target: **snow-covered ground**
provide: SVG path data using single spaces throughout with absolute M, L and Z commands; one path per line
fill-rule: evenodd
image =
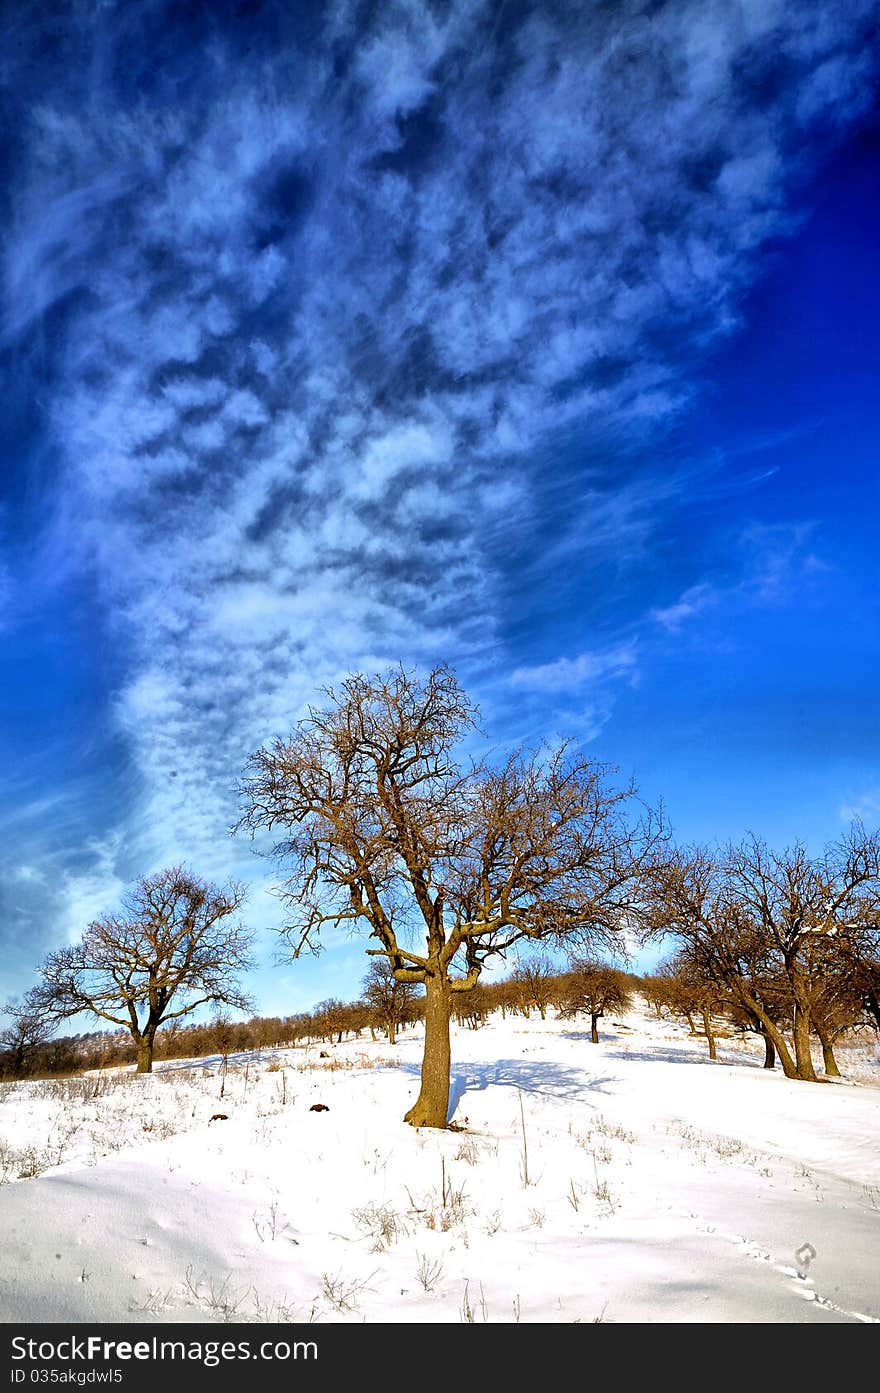
M 8 1322 L 655 1322 L 878 1322 L 880 1306 L 880 1053 L 872 1042 L 839 1052 L 844 1082 L 810 1086 L 761 1069 L 761 1049 L 726 1039 L 714 1064 L 686 1029 L 637 1009 L 605 1024 L 597 1046 L 580 1023 L 493 1017 L 481 1030 L 456 1029 L 453 1041 L 454 1131 L 412 1130 L 401 1119 L 417 1088 L 422 1036 L 410 1030 L 394 1047 L 367 1039 L 236 1057 L 223 1080 L 218 1059 L 163 1063 L 151 1077 L 115 1072 L 63 1082 L 0 1085 L 0 1186 L 0 1320 Z

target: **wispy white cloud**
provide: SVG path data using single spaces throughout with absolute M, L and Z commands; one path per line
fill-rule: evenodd
M 80 938 L 85 927 L 101 915 L 113 912 L 119 908 L 119 900 L 127 885 L 119 873 L 119 856 L 122 838 L 119 832 L 114 832 L 105 840 L 96 839 L 89 842 L 85 848 L 88 858 L 88 867 L 69 876 L 66 883 L 64 908 L 58 928 L 66 943 L 74 943 Z
M 849 798 L 842 804 L 839 810 L 839 815 L 842 821 L 849 823 L 856 821 L 863 823 L 868 827 L 872 828 L 880 826 L 880 787 L 875 787 L 868 788 Z
M 630 682 L 636 681 L 638 676 L 638 657 L 636 643 L 620 644 L 605 651 L 585 652 L 572 659 L 563 657 L 549 663 L 532 667 L 515 668 L 510 677 L 512 685 L 540 692 L 574 694 L 612 680 L 623 678 Z
M 17 168 L 4 256 L 3 343 L 15 346 L 55 317 L 50 415 L 60 468 L 53 509 L 55 550 L 94 576 L 113 641 L 125 651 L 128 679 L 111 707 L 137 784 L 125 823 L 146 862 L 191 857 L 202 871 L 228 865 L 235 781 L 247 751 L 297 718 L 318 687 L 355 667 L 390 661 L 468 660 L 496 650 L 509 535 L 527 535 L 543 503 L 532 459 L 560 432 L 585 424 L 640 439 L 687 406 L 691 356 L 733 328 L 763 240 L 788 228 L 787 179 L 807 153 L 810 123 L 865 100 L 862 28 L 872 5 L 793 10 L 779 0 L 682 0 L 662 7 L 537 5 L 526 16 L 467 0 L 440 7 L 399 3 L 366 12 L 341 0 L 323 12 L 308 41 L 243 60 L 234 36 L 217 31 L 208 51 L 181 55 L 174 102 L 122 94 L 95 69 L 93 102 L 73 101 L 63 86 L 24 106 L 27 152 Z M 644 543 L 679 486 L 659 472 L 599 488 L 586 473 L 563 499 L 560 556 L 575 533 L 601 553 Z M 522 691 L 558 693 L 635 680 L 638 650 L 627 644 L 518 669 L 511 680 Z M 131 5 L 102 10 L 102 51 L 118 54 L 130 41 Z M 654 615 L 670 631 L 712 602 L 704 583 Z M 773 99 L 755 99 L 762 73 L 776 63 L 788 73 Z M 98 857 L 94 874 L 114 888 L 113 871 Z M 70 886 L 77 913 L 92 891 Z
M 725 573 L 691 585 L 670 605 L 651 609 L 647 618 L 671 634 L 678 634 L 708 616 L 727 617 L 731 610 L 784 603 L 794 598 L 804 586 L 827 573 L 831 569 L 813 547 L 816 536 L 816 524 L 811 521 L 785 524 L 751 524 L 734 539 Z
M 669 606 L 652 610 L 651 617 L 669 632 L 677 632 L 685 622 L 695 618 L 718 603 L 720 594 L 719 589 L 706 582 L 700 582 L 684 591 L 678 600 Z

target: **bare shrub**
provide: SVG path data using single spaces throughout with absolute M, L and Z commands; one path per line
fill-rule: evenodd
M 426 1292 L 431 1291 L 439 1280 L 443 1273 L 443 1264 L 441 1258 L 431 1259 L 425 1254 L 417 1253 L 417 1264 L 416 1273 L 417 1279 Z
M 143 1120 L 141 1124 L 142 1131 L 149 1136 L 158 1140 L 164 1140 L 176 1135 L 181 1127 L 172 1119 L 154 1117 Z
M 253 1289 L 249 1287 L 236 1290 L 231 1285 L 232 1274 L 227 1274 L 221 1281 L 205 1276 L 196 1279 L 191 1265 L 186 1268 L 185 1281 L 186 1288 L 199 1306 L 208 1311 L 222 1321 L 232 1321 L 239 1318 L 247 1300 Z
M 469 1295 L 469 1283 L 466 1279 L 460 1311 L 462 1323 L 476 1323 L 476 1314 Z M 488 1323 L 488 1310 L 482 1283 L 480 1283 L 480 1299 L 479 1308 L 483 1323 Z
M 372 1252 L 380 1252 L 390 1247 L 397 1238 L 408 1235 L 409 1228 L 404 1219 L 389 1204 L 381 1205 L 370 1204 L 352 1211 L 352 1217 L 357 1227 L 373 1240 Z
M 477 1141 L 471 1137 L 467 1137 L 462 1140 L 454 1157 L 455 1160 L 461 1160 L 471 1165 L 477 1165 L 483 1154 L 483 1149 Z
M 368 1284 L 374 1274 L 367 1278 L 361 1280 L 344 1277 L 339 1273 L 334 1276 L 324 1272 L 321 1281 L 321 1293 L 333 1308 L 341 1313 L 356 1310 L 359 1295 L 368 1288 Z
M 464 1186 L 456 1187 L 446 1173 L 444 1158 L 442 1164 L 442 1174 L 440 1194 L 432 1190 L 421 1205 L 417 1204 L 410 1195 L 411 1213 L 417 1216 L 422 1223 L 431 1230 L 446 1232 L 457 1225 L 463 1224 L 470 1215 L 475 1212 L 469 1202 Z
M 615 1197 L 612 1192 L 607 1178 L 599 1175 L 598 1168 L 594 1160 L 595 1180 L 593 1191 L 596 1199 L 601 1203 L 605 1205 L 609 1213 L 613 1214 L 616 1209 Z
M 252 1223 L 259 1239 L 262 1243 L 268 1237 L 275 1241 L 281 1226 L 278 1203 L 273 1200 L 261 1214 L 255 1211 L 252 1217 Z

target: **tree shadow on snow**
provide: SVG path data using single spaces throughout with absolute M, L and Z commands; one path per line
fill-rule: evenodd
M 459 1103 L 467 1093 L 481 1092 L 491 1087 L 510 1087 L 525 1093 L 561 1101 L 570 1100 L 587 1101 L 584 1095 L 592 1092 L 605 1093 L 619 1080 L 614 1076 L 590 1077 L 580 1071 L 557 1064 L 513 1058 L 494 1061 L 466 1062 L 452 1066 L 448 1120 L 452 1119 Z M 418 1076 L 421 1068 L 413 1063 L 400 1066 L 406 1071 Z
M 204 1056 L 160 1059 L 154 1060 L 154 1073 L 170 1073 L 180 1071 L 215 1073 L 223 1069 L 223 1056 L 216 1053 Z M 280 1060 L 280 1052 L 270 1049 L 251 1051 L 230 1052 L 226 1061 L 228 1069 L 246 1067 L 249 1063 L 252 1068 L 263 1067 Z
M 701 1053 L 658 1047 L 645 1050 L 606 1050 L 607 1057 L 649 1063 L 664 1063 L 719 1066 L 724 1065 L 735 1067 L 741 1064 L 748 1066 L 761 1062 L 747 1057 L 734 1060 L 720 1058 L 714 1061 L 709 1058 L 708 1052 Z
M 590 1029 L 584 1030 L 566 1030 L 560 1032 L 561 1037 L 567 1040 L 592 1044 Z M 618 1038 L 616 1034 L 611 1032 L 603 1032 L 600 1036 L 600 1045 L 606 1045 L 614 1041 Z

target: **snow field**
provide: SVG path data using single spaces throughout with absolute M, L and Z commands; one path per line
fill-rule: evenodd
M 422 1034 L 409 1030 L 395 1046 L 363 1039 L 255 1053 L 229 1060 L 167 1061 L 150 1077 L 121 1071 L 50 1083 L 32 1081 L 0 1088 L 0 1316 L 4 1321 L 247 1322 L 874 1322 L 880 1320 L 880 1066 L 871 1041 L 840 1053 L 844 1082 L 809 1086 L 760 1069 L 761 1050 L 725 1039 L 715 1064 L 684 1028 L 636 1009 L 603 1026 L 601 1043 L 593 1046 L 582 1023 L 493 1016 L 479 1031 L 453 1027 L 452 1129 L 410 1129 L 401 1119 L 417 1090 Z

